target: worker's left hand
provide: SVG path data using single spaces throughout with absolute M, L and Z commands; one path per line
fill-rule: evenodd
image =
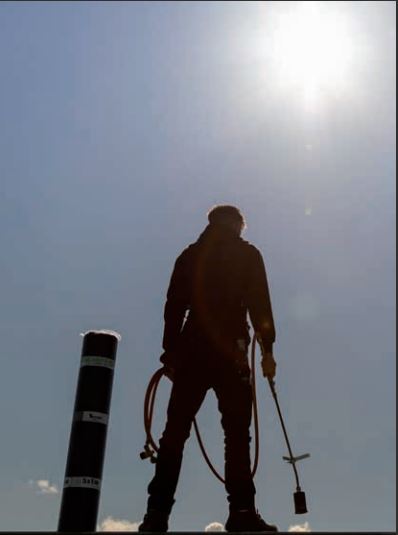
M 161 355 L 160 360 L 164 366 L 163 371 L 164 369 L 164 375 L 170 379 L 173 382 L 175 371 L 175 367 L 177 359 L 177 355 L 175 352 L 171 351 L 166 351 Z
M 164 369 L 164 374 L 167 378 L 168 377 L 173 383 L 174 377 L 175 372 L 173 368 L 169 366 L 164 366 L 163 371 Z
M 263 376 L 268 378 L 272 380 L 274 378 L 276 371 L 276 366 L 277 366 L 272 353 L 264 353 L 263 356 L 261 363 L 262 370 L 263 372 Z

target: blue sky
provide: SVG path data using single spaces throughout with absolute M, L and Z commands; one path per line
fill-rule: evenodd
M 99 517 L 140 522 L 146 505 L 146 488 L 154 467 L 138 457 L 144 442 L 142 406 L 147 382 L 158 366 L 162 338 L 164 297 L 175 258 L 205 227 L 207 210 L 216 203 L 234 203 L 241 208 L 249 224 L 244 236 L 262 250 L 267 267 L 277 331 L 275 357 L 278 363 L 277 385 L 294 452 L 312 452 L 299 468 L 310 512 L 301 518 L 293 515 L 293 471 L 281 461 L 286 449 L 270 394 L 259 377 L 262 451 L 256 480 L 258 509 L 281 529 L 306 521 L 313 531 L 394 531 L 395 525 L 395 2 L 319 2 L 325 20 L 336 15 L 348 28 L 350 47 L 343 84 L 326 78 L 321 83 L 315 105 L 303 99 L 307 81 L 286 81 L 277 70 L 282 59 L 275 51 L 273 35 L 302 2 L 1 2 L 0 7 L 0 249 L 0 329 L 1 335 L 0 416 L 2 423 L 0 470 L 0 530 L 56 530 L 64 471 L 81 347 L 80 332 L 93 328 L 113 328 L 123 335 L 118 352 Z M 211 522 L 225 522 L 227 511 L 224 489 L 206 467 L 193 437 L 187 445 L 171 530 L 201 530 Z M 222 465 L 222 435 L 214 396 L 210 393 L 197 419 L 214 462 Z M 155 433 L 161 433 L 170 385 L 162 384 L 155 419 Z

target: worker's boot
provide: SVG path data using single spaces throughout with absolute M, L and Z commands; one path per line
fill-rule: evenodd
M 148 512 L 146 513 L 142 522 L 139 526 L 138 529 L 139 532 L 168 532 L 168 523 L 169 513 L 152 509 L 148 509 Z
M 254 509 L 247 509 L 245 510 L 231 510 L 225 526 L 226 532 L 277 532 L 278 530 L 276 526 L 267 524 L 261 517 L 259 513 Z

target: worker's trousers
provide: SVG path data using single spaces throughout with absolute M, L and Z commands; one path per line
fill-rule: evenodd
M 167 414 L 167 423 L 160 441 L 160 447 L 157 460 L 155 475 L 148 487 L 148 509 L 170 512 L 173 504 L 182 461 L 184 444 L 189 436 L 193 420 L 205 397 L 207 390 L 214 389 L 217 398 L 225 440 L 225 486 L 231 510 L 250 509 L 254 508 L 255 487 L 252 479 L 250 463 L 250 428 L 252 409 L 252 391 L 250 381 L 250 372 L 246 356 L 238 362 L 218 359 L 216 354 L 207 356 L 201 363 L 196 359 L 188 360 L 176 369 Z

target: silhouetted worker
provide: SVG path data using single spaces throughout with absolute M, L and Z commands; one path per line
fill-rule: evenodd
M 239 237 L 246 223 L 239 209 L 233 206 L 223 205 L 214 207 L 208 214 L 209 223 L 196 242 L 187 247 L 176 260 L 167 295 L 164 314 L 165 323 L 163 342 L 164 354 L 160 357 L 173 384 L 167 414 L 167 423 L 160 442 L 155 474 L 148 487 L 149 495 L 146 514 L 139 528 L 141 532 L 162 532 L 168 530 L 168 519 L 172 508 L 181 466 L 184 444 L 189 436 L 193 420 L 205 397 L 207 390 L 213 389 L 217 397 L 225 439 L 225 483 L 229 504 L 229 516 L 225 526 L 227 531 L 277 531 L 277 527 L 266 524 L 255 508 L 255 493 L 250 464 L 250 428 L 252 409 L 252 392 L 248 359 L 248 348 L 250 341 L 247 313 L 262 342 L 262 368 L 264 376 L 274 378 L 276 366 L 272 352 L 275 335 L 273 318 L 265 269 L 261 253 L 252 245 Z

